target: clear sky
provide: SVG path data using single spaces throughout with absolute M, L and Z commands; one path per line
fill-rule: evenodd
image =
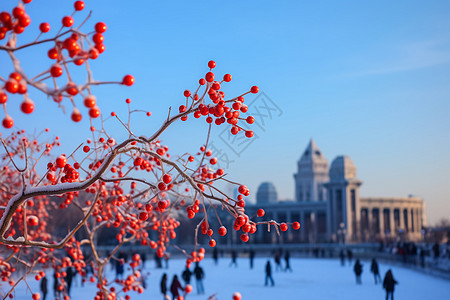
M 106 52 L 91 64 L 97 80 L 120 80 L 124 74 L 134 74 L 137 83 L 131 88 L 119 87 L 99 87 L 94 90 L 103 113 L 123 110 L 125 97 L 133 99 L 133 107 L 153 111 L 150 118 L 138 117 L 133 128 L 139 134 L 150 135 L 166 116 L 169 106 L 177 107 L 185 101 L 182 94 L 185 88 L 195 89 L 197 81 L 207 70 L 207 62 L 211 59 L 217 61 L 217 74 L 231 73 L 234 79 L 224 87 L 228 96 L 235 96 L 257 84 L 266 96 L 255 101 L 254 107 L 265 113 L 261 100 L 277 105 L 271 119 L 265 117 L 265 124 L 254 131 L 258 137 L 245 150 L 228 147 L 221 137 L 223 126 L 214 128 L 212 140 L 217 149 L 233 161 L 228 169 L 232 179 L 245 183 L 256 193 L 257 186 L 264 181 L 271 181 L 276 185 L 280 199 L 293 199 L 296 163 L 311 137 L 330 161 L 337 155 L 346 154 L 352 157 L 358 169 L 358 175 L 364 183 L 361 188 L 361 196 L 406 196 L 410 194 L 425 198 L 429 224 L 450 216 L 450 117 L 450 1 L 131 1 L 94 0 L 86 2 L 86 10 L 93 9 L 93 15 L 85 27 L 88 32 L 97 21 L 106 21 L 108 28 L 105 37 Z M 8 107 L 15 119 L 18 128 L 34 129 L 50 126 L 53 134 L 61 136 L 67 153 L 87 137 L 88 120 L 75 125 L 55 105 L 38 93 L 30 93 L 36 104 L 36 112 L 29 116 L 17 112 L 18 103 L 11 100 Z M 35 0 L 26 9 L 32 19 L 31 30 L 22 40 L 31 41 L 41 21 L 50 22 L 54 34 L 63 15 L 71 13 L 73 1 Z M 173 127 L 162 137 L 173 153 L 196 151 L 203 142 L 207 128 L 192 120 Z M 26 51 L 19 53 L 24 68 L 34 75 L 51 65 L 46 53 L 49 47 L 41 46 L 38 53 Z M 7 56 L 0 53 L 0 76 L 7 76 L 12 68 Z M 109 124 L 119 139 L 125 131 L 114 124 Z M 9 9 L 15 1 L 2 2 L 0 9 Z M 80 23 L 86 11 L 74 20 Z M 256 97 L 249 97 L 245 100 L 250 104 Z M 79 107 L 86 114 L 79 97 Z

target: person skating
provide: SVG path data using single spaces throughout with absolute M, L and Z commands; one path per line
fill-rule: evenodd
M 341 265 L 341 266 L 345 266 L 345 254 L 343 249 L 341 249 L 339 254 Z
M 43 300 L 46 300 L 46 298 L 48 290 L 48 281 L 45 275 L 41 280 L 40 285 L 40 289 L 43 295 Z
M 218 251 L 217 247 L 214 247 L 213 250 L 213 256 L 214 264 L 217 265 L 218 263 Z
M 196 280 L 197 292 L 199 294 L 204 294 L 204 288 L 203 284 L 204 272 L 202 268 L 200 267 L 198 262 L 197 261 L 193 272 L 195 275 Z
M 67 267 L 66 272 L 65 280 L 67 283 L 67 291 L 70 297 L 71 293 L 71 288 L 74 275 L 74 271 L 73 271 L 72 267 Z
M 167 274 L 165 273 L 163 273 L 160 283 L 160 290 L 163 295 L 164 295 L 164 299 L 166 299 L 167 291 Z
M 379 267 L 377 262 L 375 258 L 372 259 L 371 267 L 371 271 L 374 275 L 375 283 L 376 285 L 379 281 L 381 284 L 381 278 L 379 272 Z
M 189 284 L 190 284 L 190 280 L 191 280 L 192 273 L 188 267 L 186 266 L 185 270 L 183 271 L 181 276 L 186 285 Z
M 398 282 L 393 278 L 392 271 L 389 269 L 386 274 L 384 278 L 383 285 L 383 287 L 386 291 L 386 300 L 388 300 L 389 295 L 391 295 L 391 300 L 393 300 L 394 289 L 396 284 L 398 284 Z
M 234 250 L 232 250 L 231 253 L 231 261 L 229 266 L 235 265 L 233 266 L 237 267 L 237 252 Z
M 172 294 L 173 299 L 178 299 L 179 296 L 180 298 L 180 290 L 183 291 L 185 291 L 184 290 L 181 284 L 178 279 L 177 275 L 174 275 L 170 288 L 170 290 Z
M 356 282 L 357 284 L 361 284 L 362 283 L 361 281 L 362 267 L 363 267 L 359 259 L 357 259 L 354 266 L 354 272 L 356 276 Z
M 251 269 L 253 269 L 254 262 L 255 252 L 253 249 L 250 249 L 249 252 L 250 268 Z
M 288 270 L 292 272 L 292 270 L 290 266 L 290 252 L 288 251 L 286 251 L 284 257 L 286 266 L 285 264 L 285 271 L 289 271 Z
M 272 273 L 270 261 L 269 259 L 266 264 L 265 273 L 266 273 L 265 282 L 265 286 L 269 285 L 268 284 L 269 279 L 271 283 L 271 286 L 274 286 L 274 281 L 272 277 Z

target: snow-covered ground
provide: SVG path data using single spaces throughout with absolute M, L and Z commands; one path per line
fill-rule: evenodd
M 380 284 L 375 285 L 373 277 L 370 271 L 370 261 L 363 261 L 362 285 L 356 285 L 352 266 L 348 265 L 342 267 L 337 259 L 327 259 L 293 258 L 291 262 L 293 273 L 276 271 L 272 260 L 273 277 L 275 281 L 275 287 L 264 287 L 264 271 L 267 258 L 260 258 L 256 257 L 254 269 L 249 269 L 249 260 L 245 258 L 238 258 L 238 267 L 229 267 L 230 258 L 220 258 L 217 267 L 210 258 L 204 260 L 201 265 L 204 269 L 206 277 L 204 281 L 205 295 L 196 295 L 195 278 L 191 281 L 194 291 L 185 298 L 189 300 L 206 300 L 209 295 L 216 294 L 219 300 L 230 300 L 233 293 L 238 290 L 242 295 L 242 300 L 273 300 L 306 299 L 310 300 L 319 299 L 343 299 L 347 300 L 356 299 L 385 299 L 385 294 Z M 380 263 L 380 271 L 382 278 L 387 270 L 391 268 L 395 278 L 400 284 L 396 286 L 395 299 L 450 299 L 450 282 L 445 280 L 427 275 L 405 268 Z M 167 272 L 170 283 L 174 274 L 178 274 L 181 282 L 180 274 L 184 268 L 184 260 L 178 259 L 171 259 L 169 269 L 156 269 L 152 260 L 148 261 L 146 271 L 150 272 L 147 282 L 147 288 L 143 294 L 131 293 L 132 299 L 143 300 L 162 299 L 159 289 L 159 284 L 162 273 Z M 92 299 L 95 292 L 94 285 L 89 283 L 82 288 L 79 282 L 81 277 L 77 276 L 72 292 L 72 300 L 85 300 Z M 30 294 L 22 283 L 15 293 L 15 300 L 31 299 Z M 30 276 L 28 283 L 34 293 L 39 291 L 38 283 Z M 51 290 L 53 278 L 48 274 L 49 281 L 48 286 L 50 290 L 46 300 L 54 300 Z M 114 278 L 114 271 L 108 272 L 108 278 Z

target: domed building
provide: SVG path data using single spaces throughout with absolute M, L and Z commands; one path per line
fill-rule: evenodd
M 263 182 L 258 188 L 256 196 L 256 203 L 258 204 L 277 203 L 278 200 L 275 186 L 270 182 Z
M 418 197 L 386 198 L 375 197 L 361 198 L 358 191 L 363 182 L 358 179 L 356 166 L 351 158 L 346 155 L 337 156 L 332 162 L 330 168 L 327 160 L 312 138 L 297 163 L 297 172 L 294 176 L 295 184 L 295 201 L 288 201 L 278 202 L 276 188 L 272 183 L 264 182 L 259 186 L 256 197 L 256 205 L 248 205 L 246 208 L 251 216 L 252 211 L 263 207 L 266 211 L 265 219 L 286 222 L 300 221 L 302 225 L 301 231 L 288 231 L 287 239 L 282 242 L 340 242 L 383 241 L 387 239 L 398 239 L 416 241 L 421 239 L 421 230 L 426 222 L 424 201 Z M 260 242 L 273 242 L 262 231 L 256 234 Z

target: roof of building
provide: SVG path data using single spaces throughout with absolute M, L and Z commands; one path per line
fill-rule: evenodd
M 331 181 L 336 180 L 345 180 L 352 179 L 356 178 L 357 173 L 357 169 L 355 165 L 350 157 L 346 155 L 342 155 L 337 157 L 333 160 L 333 161 L 330 168 L 330 179 Z

